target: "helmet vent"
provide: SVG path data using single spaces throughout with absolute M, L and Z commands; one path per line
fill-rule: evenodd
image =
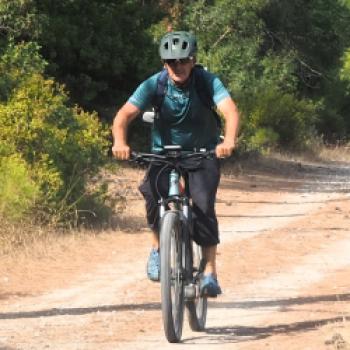
M 187 49 L 188 45 L 188 43 L 187 42 L 183 42 L 182 44 L 182 48 L 183 50 Z
M 178 38 L 174 38 L 172 44 L 172 49 L 176 49 L 176 47 L 177 47 L 179 43 L 179 39 Z

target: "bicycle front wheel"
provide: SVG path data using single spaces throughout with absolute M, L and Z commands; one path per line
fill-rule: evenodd
M 161 282 L 161 290 L 162 312 L 165 335 L 168 341 L 172 343 L 180 341 L 182 332 L 184 309 L 184 288 L 182 260 L 182 244 L 180 214 L 176 211 L 168 211 L 163 215 L 160 231 L 160 246 L 161 268 L 160 280 Z

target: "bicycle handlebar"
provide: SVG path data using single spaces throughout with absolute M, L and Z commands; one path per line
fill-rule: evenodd
M 162 162 L 169 162 L 188 159 L 192 158 L 198 160 L 207 158 L 208 159 L 214 158 L 216 154 L 214 150 L 206 151 L 208 150 L 202 151 L 195 151 L 193 152 L 177 150 L 167 150 L 165 154 L 148 153 L 138 152 L 132 151 L 130 159 L 131 162 L 143 163 Z

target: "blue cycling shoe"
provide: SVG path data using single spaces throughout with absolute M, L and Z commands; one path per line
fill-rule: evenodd
M 218 297 L 216 296 L 222 293 L 222 291 L 217 280 L 214 276 L 213 274 L 209 274 L 203 276 L 200 283 L 200 294 L 201 296 L 214 297 Z
M 160 279 L 160 255 L 158 250 L 153 248 L 152 249 L 149 256 L 147 264 L 147 274 L 148 278 L 152 281 L 159 281 Z

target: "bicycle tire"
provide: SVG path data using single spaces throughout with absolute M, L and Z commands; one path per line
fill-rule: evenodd
M 172 343 L 179 342 L 181 338 L 182 332 L 184 313 L 184 283 L 183 278 L 181 230 L 180 214 L 176 211 L 169 211 L 164 214 L 162 219 L 160 231 L 160 246 L 161 268 L 160 280 L 161 282 L 161 299 L 162 311 L 164 330 L 167 340 Z
M 194 331 L 202 331 L 205 329 L 207 313 L 207 307 L 208 305 L 206 296 L 200 296 L 199 289 L 199 279 L 196 284 L 196 288 L 197 290 L 195 299 L 186 301 L 186 306 L 190 328 Z M 200 246 L 193 242 L 193 250 L 192 248 L 193 256 L 193 265 L 198 271 L 203 261 L 202 250 Z

